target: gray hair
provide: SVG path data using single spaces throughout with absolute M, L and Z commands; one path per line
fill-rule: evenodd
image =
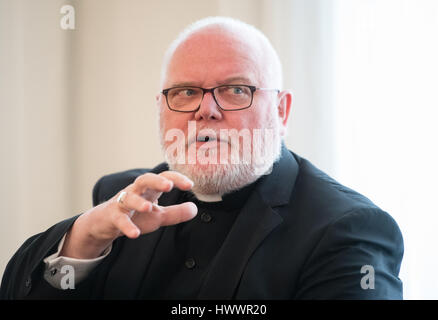
M 276 88 L 281 89 L 283 85 L 282 65 L 278 55 L 268 38 L 258 29 L 252 25 L 246 23 L 239 20 L 228 17 L 222 17 L 210 17 L 204 18 L 193 23 L 184 29 L 170 45 L 164 55 L 161 72 L 161 86 L 163 86 L 167 75 L 167 70 L 172 57 L 177 48 L 191 36 L 203 30 L 211 28 L 220 28 L 234 35 L 242 37 L 242 33 L 247 38 L 247 35 L 251 35 L 261 43 L 263 47 L 267 52 L 270 60 L 267 64 L 268 72 L 272 73 L 273 84 Z

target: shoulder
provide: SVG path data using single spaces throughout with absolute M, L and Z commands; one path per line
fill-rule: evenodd
M 327 225 L 353 212 L 372 212 L 387 215 L 375 204 L 368 198 L 362 194 L 340 183 L 316 167 L 309 161 L 294 154 L 299 166 L 299 170 L 291 196 L 290 203 L 295 209 L 298 215 L 304 215 L 302 218 L 308 219 L 313 221 L 317 220 L 321 222 L 321 225 L 325 224 Z
M 380 208 L 367 197 L 352 189 L 343 185 L 326 174 L 314 166 L 308 161 L 297 156 L 297 161 L 299 164 L 299 171 L 290 203 L 293 209 L 294 220 L 309 226 L 307 230 L 309 234 L 314 234 L 316 240 L 323 235 L 323 234 L 331 240 L 331 236 L 342 235 L 349 235 L 353 239 L 355 234 L 367 234 L 371 237 L 378 237 L 378 235 L 385 235 L 392 236 L 394 243 L 402 245 L 401 232 L 395 220 L 391 215 Z
M 316 167 L 306 159 L 298 157 L 299 169 L 299 173 L 296 184 L 297 190 L 304 193 L 318 195 L 317 199 L 325 206 L 328 202 L 341 204 L 345 205 L 347 210 L 354 207 L 369 208 L 369 207 L 378 208 L 370 199 L 356 191 L 340 183 L 321 170 Z
M 96 183 L 93 189 L 93 205 L 96 205 L 109 199 L 114 196 L 118 192 L 130 184 L 134 182 L 137 177 L 148 172 L 159 173 L 168 170 L 168 166 L 166 163 L 162 163 L 151 169 L 143 168 L 132 169 L 114 173 L 106 175 L 100 178 Z
M 403 286 L 399 276 L 404 250 L 402 234 L 395 220 L 387 213 L 379 209 L 364 208 L 355 210 L 341 215 L 324 227 L 306 257 L 303 267 L 304 272 L 300 275 L 299 288 L 296 296 L 303 299 L 313 298 L 320 299 L 403 299 Z M 364 283 L 368 277 L 368 282 Z
M 384 211 L 363 195 L 341 184 L 314 166 L 307 160 L 294 155 L 299 165 L 299 171 L 291 198 L 289 215 L 290 225 L 300 225 L 297 235 L 300 239 L 307 239 L 303 243 L 307 253 L 303 259 L 303 270 L 307 270 L 301 275 L 298 297 L 350 298 L 397 299 L 402 298 L 402 285 L 398 276 L 404 251 L 402 235 L 398 225 L 391 215 Z M 375 269 L 376 277 L 376 290 L 363 290 L 360 285 L 362 276 L 361 271 L 363 266 L 371 266 Z

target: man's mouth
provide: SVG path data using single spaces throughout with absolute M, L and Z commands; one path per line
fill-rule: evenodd
M 217 137 L 214 135 L 200 134 L 195 137 L 190 138 L 188 141 L 188 146 L 195 142 L 201 142 L 203 143 L 212 142 L 216 141 L 216 143 L 220 143 L 225 142 L 223 143 L 228 143 L 228 141 Z
M 198 136 L 197 139 L 198 142 L 206 142 L 216 140 L 216 139 L 207 135 L 205 136 Z

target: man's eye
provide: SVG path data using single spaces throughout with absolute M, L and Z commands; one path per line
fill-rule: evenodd
M 172 90 L 171 95 L 171 96 L 177 98 L 175 97 L 184 98 L 193 96 L 197 94 L 196 90 L 188 88 L 180 88 L 182 89 L 178 89 Z
M 191 96 L 195 94 L 195 91 L 191 89 L 186 89 L 182 91 L 182 94 L 185 96 Z
M 245 92 L 243 90 L 241 87 L 233 87 L 232 89 L 232 93 L 235 94 L 239 95 Z

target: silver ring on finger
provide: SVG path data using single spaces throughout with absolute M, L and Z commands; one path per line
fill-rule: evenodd
M 127 194 L 127 192 L 126 191 L 122 191 L 117 198 L 117 200 L 116 200 L 120 208 L 126 211 L 130 211 L 130 209 L 128 209 L 124 203 L 124 200 Z
M 130 218 L 132 218 L 136 211 L 135 209 L 131 209 L 127 208 L 125 204 L 124 205 L 124 200 L 127 194 L 127 192 L 126 191 L 122 191 L 116 200 L 118 204 L 121 209 L 128 212 Z

